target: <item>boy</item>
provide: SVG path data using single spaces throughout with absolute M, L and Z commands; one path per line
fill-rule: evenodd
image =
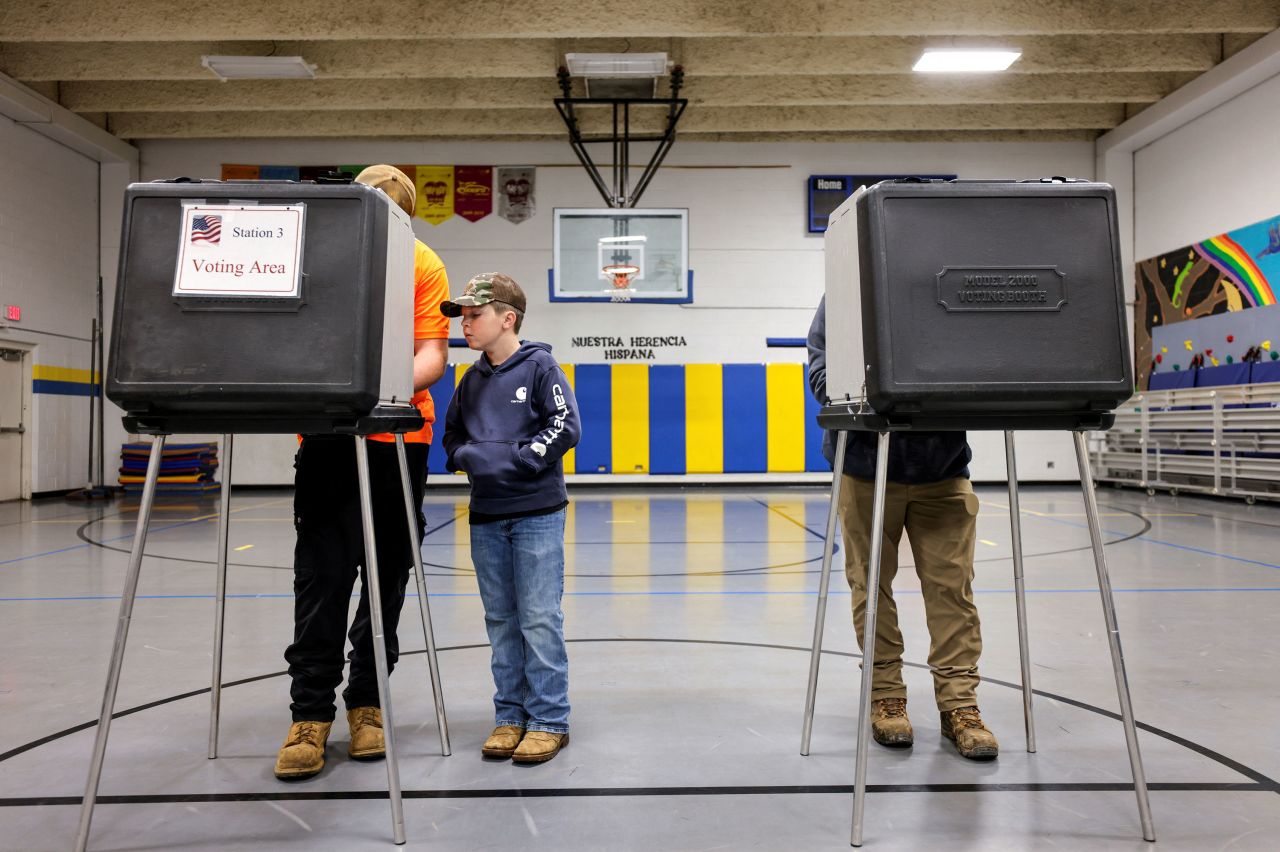
M 462 295 L 439 306 L 446 316 L 462 318 L 462 330 L 470 348 L 483 353 L 460 381 L 447 411 L 444 444 L 448 471 L 466 471 L 471 483 L 471 553 L 478 580 L 492 652 L 491 667 L 495 683 L 495 729 L 482 747 L 483 756 L 536 764 L 550 760 L 568 743 L 568 663 L 563 631 L 564 528 L 567 497 L 561 459 L 579 441 L 580 423 L 573 391 L 546 344 L 518 340 L 527 302 L 517 282 L 502 273 L 485 273 L 471 278 Z

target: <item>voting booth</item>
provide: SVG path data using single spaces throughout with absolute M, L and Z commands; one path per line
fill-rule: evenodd
M 410 218 L 380 190 L 347 181 L 179 181 L 132 184 L 125 194 L 122 239 L 106 395 L 126 412 L 125 429 L 154 436 L 81 818 L 78 849 L 86 848 L 165 439 L 169 434 L 223 432 L 224 481 L 219 528 L 209 758 L 217 756 L 232 454 L 234 433 L 346 434 L 355 441 L 366 558 L 364 575 L 369 601 L 395 843 L 405 840 L 371 506 L 366 438 L 372 434 L 394 432 L 442 753 L 450 754 L 442 694 L 403 436 L 422 427 L 423 418 L 413 403 L 414 236 Z
M 890 181 L 861 189 L 833 212 L 825 235 L 827 396 L 817 420 L 837 438 L 802 738 L 802 755 L 809 750 L 845 450 L 851 430 L 878 433 L 872 530 L 883 530 L 889 444 L 893 434 L 919 430 L 1001 430 L 1005 432 L 1027 751 L 1035 751 L 1014 439 L 1015 429 L 1061 429 L 1073 432 L 1106 627 L 1144 838 L 1155 839 L 1085 442 L 1085 431 L 1110 428 L 1115 407 L 1133 394 L 1114 191 L 1108 184 L 1050 178 L 1036 181 Z M 871 687 L 878 595 L 870 594 L 866 611 L 851 844 L 862 845 Z M 878 589 L 883 534 L 871 536 L 867 589 Z

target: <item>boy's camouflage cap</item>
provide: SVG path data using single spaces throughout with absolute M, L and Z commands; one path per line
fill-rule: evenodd
M 451 301 L 441 302 L 440 309 L 445 316 L 456 317 L 461 315 L 463 307 L 476 307 L 495 302 L 500 302 L 510 306 L 522 315 L 526 308 L 526 296 L 515 280 L 503 273 L 482 273 L 470 279 L 461 295 Z

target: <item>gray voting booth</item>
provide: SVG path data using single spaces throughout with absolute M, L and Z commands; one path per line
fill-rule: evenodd
M 1036 751 L 1013 431 L 1063 429 L 1073 433 L 1117 690 L 1144 839 L 1155 839 L 1085 441 L 1085 431 L 1109 428 L 1114 410 L 1132 391 L 1114 192 L 1107 184 L 1053 178 L 1035 181 L 890 181 L 859 190 L 832 214 L 825 238 L 828 393 L 818 423 L 837 434 L 831 502 L 828 514 L 800 754 L 809 753 L 844 456 L 850 430 L 878 433 L 872 530 L 883 530 L 889 446 L 893 433 L 914 430 L 996 429 L 1005 431 L 1019 643 L 1027 751 Z M 851 843 L 862 846 L 869 733 L 869 713 L 878 595 L 872 593 L 866 607 Z M 878 589 L 883 534 L 871 537 L 867 589 Z
M 223 432 L 223 480 L 218 544 L 209 757 L 217 757 L 233 442 L 235 433 L 346 434 L 355 441 L 377 685 L 382 708 L 394 842 L 406 842 L 370 499 L 367 435 L 394 432 L 442 754 L 450 754 L 446 719 L 403 436 L 422 427 L 423 419 L 411 402 L 414 238 L 410 218 L 381 191 L 350 182 L 176 181 L 133 184 L 127 189 L 106 396 L 126 411 L 125 429 L 154 436 L 134 538 L 80 822 L 77 849 L 87 845 L 166 435 Z

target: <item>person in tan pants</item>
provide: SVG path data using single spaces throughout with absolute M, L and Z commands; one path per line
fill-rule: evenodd
M 977 705 L 978 663 L 982 648 L 979 618 L 972 591 L 978 500 L 969 483 L 967 465 L 972 455 L 964 432 L 904 432 L 893 435 L 890 442 L 871 702 L 872 735 L 879 744 L 906 748 L 914 743 L 913 729 L 906 712 L 907 694 L 902 675 L 903 640 L 891 587 L 898 571 L 898 551 L 904 530 L 910 544 L 922 590 L 930 642 L 928 658 L 943 737 L 953 741 L 962 757 L 988 760 L 998 756 L 998 742 L 982 721 Z M 853 618 L 860 647 L 863 642 L 877 444 L 873 433 L 851 432 L 849 437 L 838 509 L 843 529 L 847 577 L 852 593 Z M 825 299 L 819 306 L 808 336 L 810 390 L 820 402 L 826 403 Z M 824 452 L 830 461 L 835 455 L 830 433 L 824 439 Z

